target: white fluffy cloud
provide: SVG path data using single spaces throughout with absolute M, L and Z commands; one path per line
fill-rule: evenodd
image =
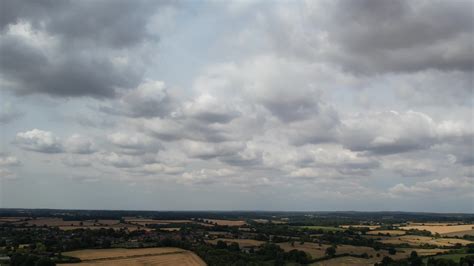
M 37 129 L 33 129 L 33 130 L 22 132 L 17 133 L 15 142 L 22 148 L 28 150 L 44 153 L 58 153 L 63 152 L 63 147 L 60 141 L 60 139 L 53 135 L 53 133 L 48 131 L 44 131 Z
M 408 196 L 415 197 L 419 196 L 423 197 L 435 195 L 440 196 L 444 196 L 445 194 L 449 194 L 456 193 L 453 195 L 462 196 L 474 196 L 472 192 L 474 187 L 474 180 L 471 178 L 451 178 L 447 177 L 421 182 L 417 182 L 412 185 L 407 185 L 400 183 L 389 189 L 390 194 L 394 196 Z

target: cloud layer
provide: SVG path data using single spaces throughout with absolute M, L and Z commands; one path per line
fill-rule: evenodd
M 426 210 L 406 202 L 406 197 L 427 204 L 440 194 L 447 199 L 444 211 L 473 211 L 468 203 L 472 198 L 474 130 L 472 126 L 473 18 L 471 1 L 321 1 L 278 2 L 252 1 L 245 5 L 220 3 L 211 1 L 196 5 L 184 2 L 148 1 L 39 2 L 7 1 L 1 6 L 6 16 L 0 16 L 0 85 L 7 98 L 0 113 L 0 123 L 7 126 L 5 152 L 0 155 L 0 173 L 3 180 L 30 180 L 34 170 L 48 183 L 48 175 L 59 176 L 55 184 L 87 184 L 92 190 L 106 183 L 120 191 L 125 186 L 137 187 L 137 191 L 188 192 L 194 196 L 197 209 L 228 208 L 249 208 L 254 205 L 232 205 L 235 200 L 249 195 L 272 199 L 258 207 L 264 209 L 279 209 L 271 201 L 282 203 L 281 208 L 310 209 L 314 201 L 325 199 L 320 209 L 384 209 L 378 202 L 386 202 L 396 210 Z M 225 191 L 234 198 L 213 204 L 211 191 Z M 159 195 L 144 203 L 148 209 Z M 169 209 L 181 207 L 165 200 Z

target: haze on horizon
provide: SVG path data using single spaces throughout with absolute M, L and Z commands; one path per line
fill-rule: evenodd
M 474 212 L 474 130 L 473 126 L 474 2 L 470 0 L 442 1 L 339 0 L 301 1 L 154 1 L 140 0 L 54 1 L 0 0 L 0 207 L 165 210 L 366 210 L 445 212 Z

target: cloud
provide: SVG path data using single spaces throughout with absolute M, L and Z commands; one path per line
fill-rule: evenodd
M 150 32 L 148 27 L 158 8 L 171 8 L 175 5 L 164 1 L 137 1 L 133 2 L 123 1 L 78 2 L 66 1 L 59 4 L 48 1 L 8 1 L 2 5 L 2 13 L 0 43 L 0 53 L 2 54 L 1 77 L 9 83 L 8 88 L 19 94 L 44 94 L 60 97 L 76 97 L 87 96 L 99 98 L 114 97 L 118 89 L 135 87 L 141 82 L 142 58 L 142 47 L 145 42 L 155 42 L 159 39 L 155 32 Z
M 473 4 L 469 1 L 458 1 L 454 3 L 449 3 L 442 1 L 423 1 L 419 2 L 407 1 L 383 1 L 365 0 L 357 3 L 343 0 L 336 2 L 332 18 L 338 18 L 340 22 L 332 24 L 328 30 L 328 39 L 336 44 L 338 49 L 331 57 L 350 70 L 360 72 L 382 72 L 386 71 L 403 72 L 410 72 L 431 69 L 472 71 L 474 64 L 472 57 L 468 56 L 474 47 L 470 39 L 472 35 L 472 24 L 474 20 L 474 16 L 470 9 Z
M 163 1 L 157 2 L 153 1 L 141 0 L 132 3 L 127 1 L 115 1 L 103 0 L 95 2 L 87 2 L 65 1 L 61 3 L 56 3 L 53 1 L 33 1 L 24 0 L 20 1 L 8 1 L 2 5 L 4 15 L 0 23 L 1 27 L 5 28 L 9 25 L 16 24 L 22 21 L 27 21 L 31 23 L 35 29 L 41 29 L 50 33 L 56 35 L 69 42 L 89 42 L 99 45 L 103 45 L 121 48 L 135 45 L 151 37 L 146 27 L 151 16 L 156 12 L 157 8 L 169 6 L 171 2 Z M 124 12 L 129 15 L 123 16 Z
M 183 108 L 183 112 L 186 117 L 194 118 L 200 122 L 205 123 L 227 123 L 240 115 L 238 111 L 231 107 L 222 103 L 215 97 L 209 94 L 202 94 L 193 101 L 185 103 Z
M 364 151 L 382 155 L 400 153 L 429 148 L 436 142 L 436 126 L 433 120 L 425 114 L 411 111 L 400 113 L 393 111 L 388 112 L 378 112 L 366 114 L 360 114 L 343 121 L 344 125 L 342 136 L 342 142 L 344 146 L 354 151 Z
M 242 143 L 236 142 L 209 143 L 204 142 L 194 141 L 188 140 L 183 142 L 183 147 L 186 154 L 193 158 L 206 159 L 210 159 L 223 156 L 230 156 L 235 154 L 239 151 L 241 151 L 244 147 Z
M 236 172 L 230 169 L 226 168 L 221 168 L 219 169 L 202 169 L 183 173 L 181 177 L 178 181 L 185 184 L 196 184 L 207 185 L 221 182 L 225 182 L 230 177 L 237 174 Z
M 0 168 L 0 180 L 13 180 L 17 179 L 17 175 L 13 172 L 7 169 Z
M 93 159 L 91 158 L 85 158 L 81 156 L 68 156 L 64 158 L 63 157 L 62 161 L 64 165 L 71 167 L 90 167 L 92 164 Z
M 4 167 L 17 166 L 21 165 L 21 162 L 17 157 L 9 155 L 4 153 L 0 153 L 0 167 Z
M 1 42 L 0 51 L 3 55 L 1 64 L 2 78 L 9 82 L 8 88 L 21 95 L 39 93 L 62 97 L 90 96 L 99 98 L 115 96 L 117 88 L 129 88 L 138 83 L 139 76 L 128 61 L 114 62 L 115 57 L 119 58 L 120 55 L 109 52 L 92 51 L 75 49 L 71 51 L 63 50 L 61 44 L 54 44 L 55 40 L 53 36 L 49 36 L 44 33 L 39 33 L 32 30 L 29 25 L 22 24 L 11 26 L 8 32 L 0 36 Z
M 472 191 L 473 186 L 474 188 L 474 181 L 470 178 L 453 178 L 447 177 L 445 178 L 434 179 L 427 181 L 421 182 L 417 182 L 413 185 L 409 186 L 400 183 L 389 189 L 390 194 L 395 197 L 404 196 L 426 196 L 432 193 L 438 196 L 451 192 L 458 193 L 453 195 L 463 196 L 461 195 L 473 196 Z
M 100 178 L 96 176 L 84 175 L 71 175 L 69 179 L 75 182 L 82 183 L 95 183 L 100 182 Z
M 138 155 L 148 153 L 155 153 L 162 149 L 162 145 L 155 140 L 147 136 L 138 134 L 129 134 L 121 132 L 117 132 L 107 136 L 108 141 L 117 147 L 121 153 L 133 155 Z
M 111 106 L 103 106 L 100 108 L 103 112 L 115 115 L 122 115 L 132 117 L 143 117 L 147 118 L 154 117 L 163 117 L 168 115 L 174 108 L 172 99 L 167 90 L 165 83 L 161 81 L 157 81 L 147 80 L 142 83 L 135 89 L 125 92 L 121 97 L 118 103 L 115 103 Z
M 7 124 L 14 121 L 18 119 L 24 115 L 24 113 L 18 110 L 14 107 L 12 105 L 10 102 L 5 102 L 7 103 L 3 103 L 0 108 L 0 124 Z
M 15 143 L 25 150 L 28 150 L 43 153 L 60 153 L 64 151 L 63 147 L 59 139 L 50 132 L 48 131 L 44 131 L 37 129 L 33 129 L 33 130 L 22 132 L 17 133 Z
M 260 23 L 265 29 L 264 35 L 270 39 L 274 50 L 285 56 L 303 58 L 310 60 L 321 60 L 341 66 L 344 70 L 354 73 L 368 75 L 393 72 L 406 73 L 435 69 L 445 71 L 473 71 L 474 62 L 471 53 L 473 46 L 471 39 L 474 16 L 471 11 L 472 3 L 468 0 L 452 2 L 438 1 L 414 1 L 367 0 L 354 2 L 345 0 L 337 1 L 315 1 L 305 2 L 302 6 L 284 3 L 261 15 Z
M 135 157 L 127 155 L 123 155 L 113 152 L 102 152 L 97 155 L 98 160 L 104 164 L 107 165 L 113 166 L 117 168 L 132 168 L 141 165 L 141 163 L 139 159 Z
M 78 134 L 75 134 L 71 136 L 64 142 L 64 146 L 67 151 L 71 153 L 84 154 L 88 154 L 93 153 L 96 151 L 95 144 L 87 137 L 82 136 Z

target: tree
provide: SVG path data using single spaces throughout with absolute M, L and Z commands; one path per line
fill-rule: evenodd
M 389 254 L 391 255 L 395 255 L 397 251 L 396 250 L 395 248 L 391 247 L 388 249 Z
M 410 265 L 415 266 L 419 266 L 423 265 L 423 263 L 422 258 L 419 257 L 416 251 L 412 251 L 410 255 L 409 262 L 410 260 Z
M 238 251 L 236 252 L 240 251 L 240 249 L 238 243 L 234 242 L 232 242 L 228 247 L 229 250 L 232 251 Z
M 390 257 L 386 256 L 382 259 L 381 264 L 382 265 L 390 265 L 394 260 Z
M 336 248 L 332 246 L 327 248 L 325 254 L 331 257 L 333 257 L 336 253 Z
M 217 240 L 216 248 L 221 249 L 226 249 L 227 247 L 227 246 L 226 242 L 225 242 L 221 240 L 219 240 L 218 242 Z

